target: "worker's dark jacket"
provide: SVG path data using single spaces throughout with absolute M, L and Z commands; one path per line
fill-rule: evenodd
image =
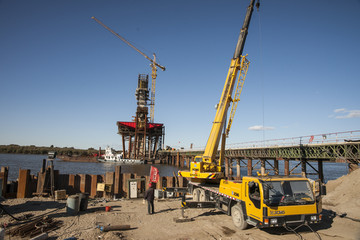
M 154 201 L 154 188 L 149 188 L 145 193 L 144 199 L 148 201 Z

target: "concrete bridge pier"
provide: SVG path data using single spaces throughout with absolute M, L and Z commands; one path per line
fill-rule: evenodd
M 299 160 L 301 161 L 301 175 L 304 177 L 308 176 L 307 175 L 306 169 L 306 165 L 307 161 L 303 159 Z
M 285 176 L 289 176 L 290 174 L 289 165 L 289 161 L 291 160 L 287 159 L 284 159 L 284 174 Z
M 247 160 L 247 175 L 250 176 L 252 175 L 252 169 L 253 171 L 252 163 L 252 159 L 250 158 L 248 159 Z
M 240 159 L 236 159 L 236 166 L 237 174 L 237 178 L 240 178 L 241 177 L 241 173 L 240 170 L 241 172 Z
M 266 166 L 265 168 L 266 164 L 266 159 L 260 159 L 261 163 L 261 169 L 260 167 L 261 175 L 264 176 L 266 172 Z

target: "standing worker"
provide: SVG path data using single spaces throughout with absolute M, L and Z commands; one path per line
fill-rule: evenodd
M 154 214 L 154 185 L 151 181 L 149 184 L 149 188 L 145 193 L 144 200 L 147 200 L 148 206 L 148 213 L 149 215 Z

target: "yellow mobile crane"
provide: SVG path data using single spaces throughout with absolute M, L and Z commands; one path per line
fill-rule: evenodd
M 224 179 L 224 175 L 221 169 L 222 161 L 224 157 L 225 138 L 229 131 L 244 81 L 249 63 L 244 56 L 241 56 L 254 6 L 255 0 L 251 0 L 239 38 L 234 55 L 232 59 L 227 77 L 207 144 L 203 155 L 196 156 L 190 167 L 190 171 L 178 171 L 179 175 L 191 179 L 186 189 L 172 189 L 175 191 L 192 193 L 192 201 L 187 201 L 184 194 L 182 201 L 182 209 L 198 207 L 214 207 L 232 217 L 234 225 L 240 229 L 244 229 L 251 225 L 261 228 L 284 226 L 287 230 L 292 225 L 306 225 L 321 222 L 321 195 L 326 194 L 326 188 L 319 182 L 314 182 L 303 176 L 244 176 L 241 180 L 233 181 Z M 221 132 L 225 125 L 227 112 L 231 101 L 233 104 L 228 125 L 223 134 Z M 215 159 L 221 135 L 222 139 L 220 159 Z M 234 98 L 232 94 L 238 71 L 240 75 Z M 173 191 L 168 188 L 164 191 Z
M 142 55 L 148 60 L 151 62 L 152 74 L 152 80 L 150 108 L 150 122 L 153 123 L 154 121 L 154 116 L 155 96 L 155 92 L 157 73 L 157 67 L 158 67 L 163 71 L 167 70 L 166 69 L 165 67 L 161 65 L 156 62 L 156 56 L 154 52 L 153 55 L 153 59 L 152 59 L 142 52 L 137 48 L 134 46 L 124 38 L 118 34 L 108 27 L 95 17 L 93 15 L 92 19 L 94 20 L 106 29 L 119 38 L 124 42 L 135 50 Z
M 238 101 L 239 101 L 249 64 L 249 61 L 242 54 L 254 6 L 255 0 L 252 0 L 247 10 L 244 22 L 241 30 L 233 57 L 231 61 L 227 76 L 219 103 L 217 105 L 217 110 L 210 134 L 204 152 L 202 156 L 196 156 L 190 164 L 190 171 L 179 171 L 179 175 L 185 177 L 192 178 L 192 181 L 197 181 L 199 182 L 212 180 L 217 181 L 225 176 L 224 175 L 221 169 L 224 156 L 225 143 L 226 137 L 229 133 L 236 109 Z M 223 134 L 220 133 L 224 128 L 230 103 L 232 103 L 232 107 L 227 127 Z M 220 158 L 216 160 L 216 158 L 221 135 L 222 137 L 222 141 L 220 154 Z M 234 97 L 232 96 L 238 73 L 239 77 L 236 86 Z M 255 5 L 259 6 L 259 2 Z

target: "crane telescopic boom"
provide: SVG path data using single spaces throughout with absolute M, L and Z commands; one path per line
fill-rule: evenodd
M 148 60 L 151 62 L 152 72 L 152 83 L 151 94 L 150 113 L 150 122 L 154 122 L 154 116 L 155 96 L 155 91 L 157 72 L 157 67 L 158 67 L 163 71 L 167 70 L 166 69 L 165 67 L 161 65 L 156 62 L 156 56 L 154 52 L 153 56 L 153 60 L 145 54 L 121 36 L 108 27 L 95 17 L 93 15 L 92 19 L 94 20 L 106 29 L 119 38 L 124 42 L 135 50 L 142 55 Z
M 255 0 L 251 0 L 250 5 L 248 6 L 244 22 L 240 32 L 239 36 L 233 57 L 231 61 L 227 76 L 219 103 L 217 106 L 217 110 L 210 134 L 205 149 L 204 154 L 200 156 L 196 156 L 194 160 L 190 165 L 190 171 L 178 171 L 180 176 L 192 178 L 193 181 L 201 181 L 204 179 L 212 179 L 217 180 L 223 177 L 223 172 L 221 171 L 221 167 L 223 159 L 223 154 L 225 146 L 225 134 L 220 133 L 225 125 L 228 110 L 230 103 L 235 101 L 232 97 L 233 91 L 238 73 L 240 72 L 239 82 L 240 88 L 236 90 L 238 96 L 234 96 L 239 98 L 248 67 L 249 62 L 242 54 L 246 39 L 251 18 L 253 10 L 255 4 Z M 220 155 L 220 159 L 216 161 L 216 157 L 218 150 L 221 135 L 223 135 L 223 140 Z M 260 4 L 256 3 L 257 7 Z

